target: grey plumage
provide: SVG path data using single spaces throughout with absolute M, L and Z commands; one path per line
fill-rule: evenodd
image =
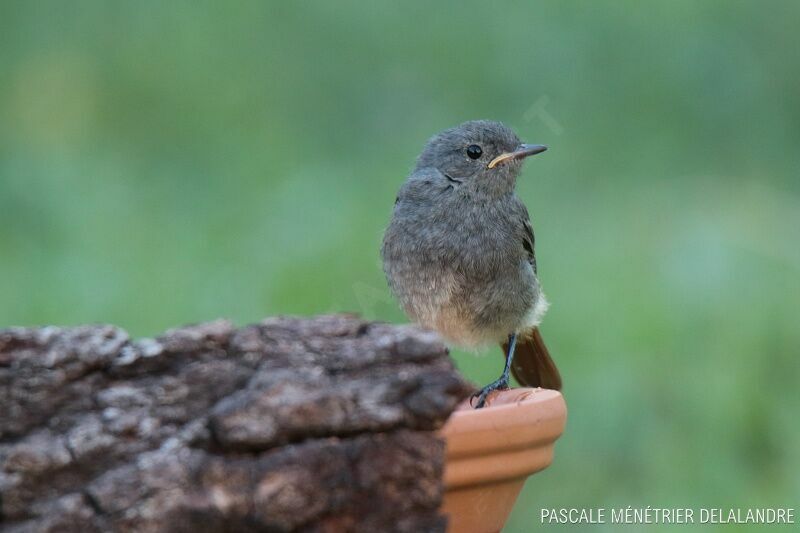
M 399 191 L 391 222 L 384 236 L 382 251 L 384 269 L 389 285 L 408 315 L 423 326 L 436 330 L 452 343 L 467 347 L 476 347 L 505 340 L 511 334 L 525 331 L 539 324 L 548 306 L 537 277 L 533 234 L 525 206 L 513 192 L 524 157 L 509 158 L 493 168 L 487 167 L 494 158 L 520 150 L 521 142 L 511 130 L 500 123 L 488 121 L 471 121 L 443 132 L 429 140 L 413 171 Z M 465 151 L 472 145 L 481 147 L 482 155 L 475 160 Z
M 483 406 L 490 392 L 508 387 L 510 372 L 525 386 L 561 389 L 561 378 L 537 328 L 548 305 L 538 281 L 533 232 L 526 208 L 513 191 L 524 158 L 544 151 L 544 146 L 523 144 L 511 130 L 500 123 L 488 121 L 471 121 L 438 134 L 428 141 L 413 171 L 399 191 L 390 224 L 385 233 L 381 252 L 386 276 L 392 290 L 409 316 L 422 325 L 437 331 L 453 344 L 472 348 L 500 340 L 507 357 L 502 376 L 476 393 L 478 408 Z

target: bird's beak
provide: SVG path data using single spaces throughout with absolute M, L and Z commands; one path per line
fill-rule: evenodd
M 514 151 L 501 154 L 490 161 L 487 168 L 491 169 L 507 161 L 526 158 L 527 157 L 541 153 L 547 150 L 547 146 L 543 145 L 526 144 L 522 144 Z

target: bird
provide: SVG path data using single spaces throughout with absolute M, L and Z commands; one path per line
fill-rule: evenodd
M 562 390 L 561 376 L 542 338 L 539 326 L 549 305 L 540 285 L 535 250 L 534 232 L 526 206 L 514 192 L 524 159 L 548 150 L 544 145 L 522 143 L 510 128 L 499 122 L 487 120 L 472 120 L 434 135 L 428 140 L 413 169 L 398 191 L 390 222 L 384 233 L 381 250 L 383 268 L 389 287 L 408 317 L 423 327 L 438 332 L 449 344 L 477 351 L 493 343 L 500 343 L 506 359 L 501 376 L 478 391 L 471 398 L 475 408 L 484 407 L 490 392 L 509 388 L 510 372 L 522 386 Z

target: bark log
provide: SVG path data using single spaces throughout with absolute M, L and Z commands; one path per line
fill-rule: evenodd
M 174 329 L 155 339 L 131 340 L 123 330 L 112 326 L 21 328 L 0 330 L 0 529 L 13 531 L 441 531 L 446 525 L 438 510 L 442 495 L 443 445 L 434 432 L 472 388 L 459 377 L 437 337 L 412 327 L 369 323 L 352 316 L 340 315 L 309 319 L 277 318 L 236 330 L 227 320 Z

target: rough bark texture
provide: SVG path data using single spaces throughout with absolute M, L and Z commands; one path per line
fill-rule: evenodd
M 351 316 L 326 316 L 312 319 L 276 318 L 238 330 L 224 320 L 172 330 L 158 338 L 132 341 L 124 331 L 112 326 L 21 328 L 0 330 L 0 529 L 11 531 L 441 531 L 445 525 L 438 511 L 442 493 L 443 445 L 433 432 L 472 388 L 458 376 L 437 337 L 414 328 L 368 323 Z

